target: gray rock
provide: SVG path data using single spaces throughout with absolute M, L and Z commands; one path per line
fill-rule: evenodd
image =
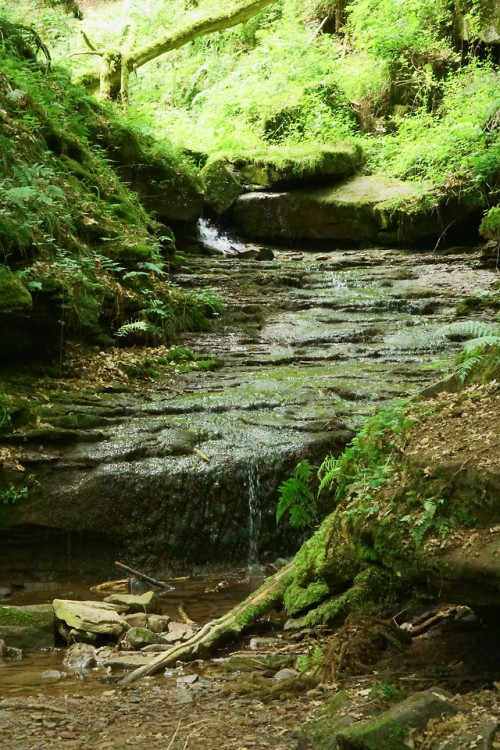
M 235 672 L 240 671 L 244 672 L 261 671 L 283 668 L 290 664 L 292 660 L 289 655 L 278 654 L 269 652 L 270 653 L 260 653 L 250 654 L 242 653 L 231 654 L 228 658 L 215 660 L 225 669 L 230 672 Z
M 173 695 L 175 703 L 181 704 L 185 704 L 192 703 L 194 699 L 191 693 L 186 690 L 177 690 Z
M 146 646 L 159 643 L 163 643 L 162 637 L 145 628 L 132 628 L 125 633 L 124 642 L 134 649 L 140 649 Z
M 495 737 L 500 728 L 500 726 L 496 721 L 490 720 L 485 720 L 479 727 L 473 728 L 461 727 L 449 738 L 443 743 L 438 746 L 437 750 L 470 750 L 474 747 L 474 750 L 492 750 Z
M 289 668 L 285 668 L 280 670 L 274 675 L 272 679 L 277 681 L 282 680 L 289 679 L 294 677 L 298 677 L 300 674 L 297 670 Z
M 65 675 L 58 670 L 44 670 L 39 676 L 45 681 L 53 683 L 53 682 L 57 682 Z
M 389 750 L 408 750 L 408 746 L 405 740 L 411 729 L 424 729 L 430 720 L 445 715 L 457 714 L 458 710 L 451 700 L 453 696 L 445 691 L 437 688 L 433 688 L 428 690 L 416 693 L 377 717 L 358 722 L 337 734 L 337 741 L 339 750 L 378 750 L 382 748 Z
M 148 618 L 145 612 L 137 613 L 125 615 L 125 619 L 129 626 L 133 628 L 137 627 L 144 628 L 148 626 Z
M 84 670 L 96 665 L 96 649 L 91 645 L 83 643 L 74 643 L 67 651 L 63 660 L 64 666 L 77 670 Z
M 103 664 L 110 667 L 113 671 L 127 669 L 135 669 L 150 663 L 155 656 L 141 652 L 137 653 L 130 653 L 125 653 L 111 657 L 107 659 L 103 660 Z
M 141 595 L 125 594 L 113 594 L 105 598 L 103 601 L 117 605 L 120 605 L 127 608 L 128 612 L 133 613 L 160 613 L 160 603 L 156 594 L 150 590 Z
M 153 614 L 148 616 L 147 621 L 147 625 L 148 629 L 155 633 L 162 633 L 167 632 L 170 619 L 168 616 L 162 615 L 157 615 Z
M 270 648 L 274 647 L 279 646 L 281 642 L 279 638 L 263 637 L 255 637 L 250 640 L 249 645 L 250 650 L 256 650 Z

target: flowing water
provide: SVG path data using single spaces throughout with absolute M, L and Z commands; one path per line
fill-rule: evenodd
M 373 249 L 360 251 L 278 252 L 274 261 L 237 260 L 227 255 L 189 257 L 176 274 L 176 283 L 185 288 L 209 286 L 226 300 L 226 309 L 210 332 L 185 334 L 181 343 L 199 353 L 209 354 L 224 362 L 219 371 L 178 374 L 175 387 L 164 383 L 144 393 L 69 394 L 64 403 L 69 414 L 94 416 L 100 424 L 84 431 L 78 442 L 27 446 L 24 464 L 37 475 L 37 490 L 15 527 L 1 537 L 0 586 L 18 583 L 10 602 L 29 604 L 56 598 L 90 598 L 88 586 L 115 575 L 113 558 L 142 565 L 154 576 L 192 572 L 205 566 L 240 564 L 249 565 L 293 551 L 299 537 L 275 522 L 276 489 L 303 457 L 317 463 L 330 451 L 340 453 L 354 428 L 383 401 L 413 393 L 446 372 L 459 345 L 446 340 L 439 329 L 454 318 L 456 304 L 464 295 L 487 290 L 497 276 L 481 267 L 475 255 L 442 255 Z M 183 580 L 164 600 L 165 611 L 173 616 L 180 603 L 197 623 L 219 615 L 241 599 L 259 582 L 241 573 Z M 52 680 L 40 672 L 61 669 L 62 653 L 30 655 L 21 667 L 13 661 L 0 669 L 0 689 L 21 692 Z M 54 681 L 53 691 L 68 689 L 67 677 Z M 211 228 L 213 243 L 222 241 Z
M 298 535 L 275 521 L 278 486 L 304 457 L 317 464 L 329 452 L 340 453 L 356 427 L 380 404 L 391 398 L 412 394 L 447 371 L 459 344 L 448 341 L 439 329 L 455 318 L 456 304 L 467 294 L 488 290 L 496 275 L 480 266 L 477 256 L 367 249 L 353 251 L 277 252 L 273 261 L 242 260 L 227 256 L 188 256 L 174 279 L 183 288 L 210 287 L 226 301 L 226 308 L 210 332 L 185 334 L 181 343 L 196 352 L 216 357 L 224 366 L 216 371 L 179 374 L 174 384 L 162 383 L 142 393 L 69 394 L 63 398 L 65 411 L 78 417 L 95 419 L 96 427 L 79 430 L 77 441 L 41 445 L 28 443 L 23 462 L 38 478 L 29 501 L 20 506 L 18 525 L 1 541 L 9 554 L 0 561 L 0 573 L 10 559 L 16 571 L 60 569 L 79 574 L 110 571 L 115 557 L 146 567 L 154 574 L 188 573 L 207 565 L 237 565 L 293 552 Z M 43 535 L 60 534 L 44 543 Z

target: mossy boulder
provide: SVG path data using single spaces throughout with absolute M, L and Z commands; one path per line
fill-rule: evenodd
M 238 198 L 233 208 L 232 217 L 237 227 L 251 239 L 329 239 L 388 244 L 410 242 L 440 234 L 442 230 L 438 212 L 439 200 L 434 197 L 431 186 L 426 183 L 409 183 L 383 176 L 356 176 L 333 187 L 272 193 L 252 192 Z
M 0 606 L 0 638 L 7 646 L 24 649 L 42 649 L 54 647 L 54 629 L 55 615 L 52 605 L 16 606 Z
M 33 304 L 31 296 L 29 292 L 26 288 L 10 269 L 5 266 L 0 266 L 0 316 L 4 321 L 6 316 L 21 317 L 25 318 L 30 316 Z
M 480 232 L 482 236 L 489 240 L 500 242 L 500 206 L 498 206 L 490 209 L 483 218 L 480 225 Z
M 205 201 L 210 208 L 218 214 L 224 213 L 234 202 L 244 190 L 244 186 L 239 179 L 236 171 L 228 160 L 224 157 L 216 157 L 208 161 L 201 173 L 201 177 L 205 188 Z
M 340 179 L 355 172 L 362 162 L 361 148 L 355 143 L 346 141 L 338 143 L 303 147 L 271 147 L 261 152 L 222 153 L 214 156 L 208 161 L 201 174 L 205 189 L 205 201 L 216 213 L 221 214 L 233 204 L 240 194 L 249 190 L 269 191 L 278 188 L 295 188 L 305 185 Z
M 338 733 L 337 740 L 339 750 L 402 750 L 406 750 L 409 746 L 406 741 L 412 729 L 425 729 L 429 722 L 442 716 L 455 714 L 459 711 L 451 701 L 452 695 L 438 688 L 435 688 L 416 693 L 377 717 L 356 723 Z

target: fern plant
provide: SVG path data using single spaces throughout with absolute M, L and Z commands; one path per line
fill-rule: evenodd
M 463 384 L 468 380 L 490 380 L 500 375 L 500 327 L 495 327 L 481 321 L 470 320 L 468 321 L 458 321 L 441 328 L 440 332 L 450 337 L 455 336 L 469 336 L 457 358 L 454 373 Z
M 312 526 L 317 521 L 316 502 L 316 497 L 311 488 L 310 484 L 314 468 L 307 460 L 302 460 L 297 466 L 293 476 L 282 483 L 278 489 L 280 496 L 276 511 L 276 519 L 278 523 L 286 513 L 288 513 L 290 526 L 297 528 Z

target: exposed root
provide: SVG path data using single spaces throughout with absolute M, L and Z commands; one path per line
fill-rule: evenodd
M 409 634 L 390 621 L 382 620 L 359 613 L 353 613 L 348 616 L 344 625 L 337 630 L 331 637 L 322 659 L 317 668 L 318 675 L 322 681 L 330 682 L 345 674 L 360 674 L 364 673 L 381 658 L 382 653 L 392 646 L 401 652 L 411 640 Z

